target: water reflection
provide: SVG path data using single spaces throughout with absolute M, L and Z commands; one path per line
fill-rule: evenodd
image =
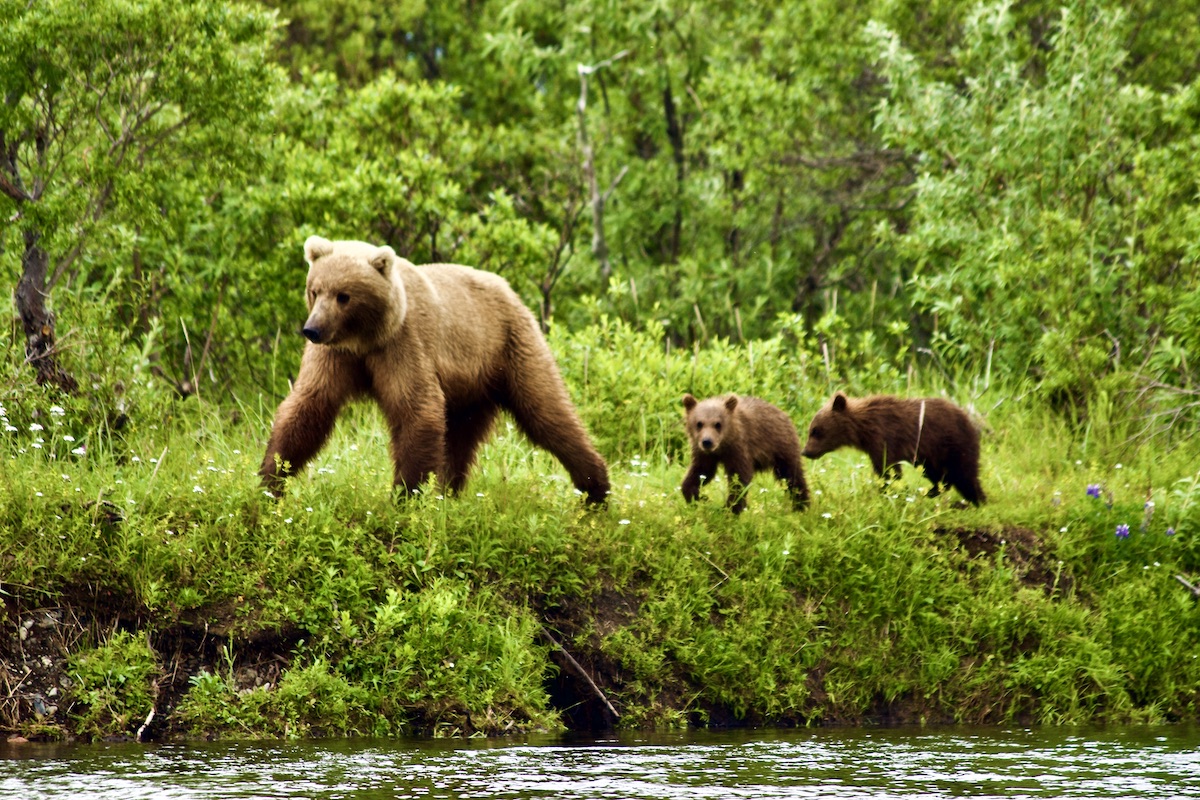
M 448 798 L 838 798 L 1169 798 L 1200 795 L 1200 729 L 1170 727 L 1090 729 L 892 729 L 653 734 L 625 734 L 605 739 L 542 737 L 495 741 L 340 741 L 294 744 L 93 745 L 89 746 L 0 745 L 0 798 L 122 798 Z

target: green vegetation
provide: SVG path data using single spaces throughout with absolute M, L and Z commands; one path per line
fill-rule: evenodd
M 554 727 L 591 712 L 596 697 L 559 650 L 568 651 L 630 725 L 962 720 L 1194 720 L 1200 700 L 1200 617 L 1185 582 L 1200 574 L 1200 444 L 1195 436 L 1200 382 L 1200 22 L 1186 0 L 1068 3 L 720 2 L 312 2 L 0 1 L 0 266 L 12 291 L 11 326 L 0 332 L 0 728 L 38 737 L 472 734 Z M 254 477 L 273 413 L 299 363 L 304 239 L 313 233 L 389 244 L 413 261 L 456 260 L 503 274 L 541 316 L 579 409 L 612 468 L 615 490 L 607 509 L 585 511 L 555 462 L 502 423 L 461 497 L 392 498 L 386 436 L 374 409 L 353 409 L 318 460 L 274 502 Z M 808 464 L 813 508 L 793 515 L 782 490 L 760 475 L 740 519 L 723 509 L 720 481 L 693 507 L 677 494 L 686 456 L 679 397 L 731 391 L 762 396 L 789 412 L 799 425 L 835 390 L 945 394 L 973 411 L 984 426 L 983 509 L 959 509 L 954 493 L 931 501 L 915 473 L 881 492 L 862 456 L 842 452 Z
M 775 399 L 802 424 L 828 392 L 821 359 L 780 339 L 680 354 L 658 337 L 616 323 L 552 339 L 589 425 L 611 458 L 615 491 L 606 509 L 587 512 L 556 462 L 503 424 L 462 497 L 393 501 L 383 420 L 370 406 L 355 407 L 321 456 L 278 502 L 264 496 L 254 474 L 273 409 L 167 397 L 150 385 L 129 388 L 140 407 L 121 430 L 74 434 L 78 409 L 43 402 L 4 408 L 11 427 L 0 466 L 0 551 L 11 618 L 42 607 L 65 607 L 81 618 L 58 735 L 133 735 L 153 706 L 163 715 L 157 735 L 283 736 L 501 732 L 562 725 L 548 691 L 559 671 L 543 627 L 594 676 L 627 725 L 862 722 L 873 720 L 1161 721 L 1195 717 L 1200 696 L 1200 620 L 1191 595 L 1174 577 L 1200 572 L 1200 482 L 1195 439 L 1172 450 L 1136 445 L 1100 401 L 1082 430 L 1008 386 L 960 390 L 986 424 L 983 480 L 992 500 L 981 509 L 963 509 L 954 494 L 928 500 L 925 481 L 914 473 L 882 492 L 863 456 L 845 451 L 806 465 L 815 500 L 809 512 L 792 514 L 784 488 L 760 475 L 740 519 L 725 510 L 720 479 L 702 503 L 688 507 L 677 493 L 686 455 L 676 386 L 735 385 Z M 13 721 L 17 730 L 46 734 L 45 720 Z M 586 688 L 576 683 L 574 703 L 589 700 Z M 900 378 L 880 388 L 906 390 Z

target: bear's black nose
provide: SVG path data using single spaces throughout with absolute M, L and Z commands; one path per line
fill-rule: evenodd
M 321 338 L 320 332 L 317 328 L 305 327 L 302 330 L 302 334 L 310 341 L 314 343 L 319 343 Z
M 707 450 L 713 449 L 714 444 L 712 439 L 706 438 L 701 440 L 701 445 L 702 449 Z

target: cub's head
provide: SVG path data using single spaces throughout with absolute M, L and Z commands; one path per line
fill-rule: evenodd
M 734 395 L 710 398 L 699 402 L 690 393 L 683 396 L 683 404 L 686 411 L 686 423 L 689 439 L 694 449 L 701 452 L 720 454 L 724 442 L 730 439 L 734 427 L 734 412 L 738 403 L 738 397 Z
M 309 314 L 301 332 L 312 343 L 362 353 L 370 351 L 382 340 L 395 333 L 403 322 L 406 310 L 405 295 L 398 268 L 399 260 L 390 246 L 379 247 L 356 241 L 332 241 L 313 235 L 304 243 L 305 258 L 309 265 L 306 296 Z
M 802 452 L 804 456 L 813 459 L 852 443 L 851 438 L 852 425 L 848 399 L 845 394 L 838 391 L 831 400 L 816 413 L 809 427 L 808 438 Z

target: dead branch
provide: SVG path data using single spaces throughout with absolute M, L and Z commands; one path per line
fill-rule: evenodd
M 604 705 L 612 715 L 614 720 L 619 719 L 619 714 L 595 682 L 579 663 L 549 632 L 545 627 L 541 625 L 541 633 L 564 657 L 567 669 L 578 677 L 585 681 L 595 695 Z
M 1176 575 L 1175 578 L 1178 581 L 1192 593 L 1193 597 L 1200 598 L 1200 587 L 1190 582 L 1182 575 Z

